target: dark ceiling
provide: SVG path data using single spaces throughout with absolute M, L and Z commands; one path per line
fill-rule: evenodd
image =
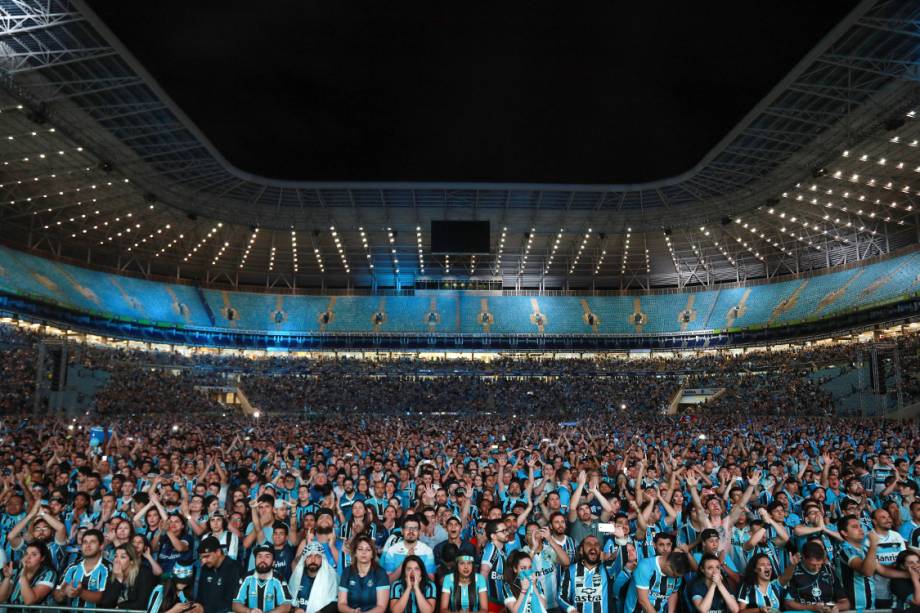
M 93 0 L 89 4 L 230 162 L 246 171 L 270 177 L 297 180 L 510 181 L 564 183 L 632 183 L 660 179 L 689 170 L 857 3 L 850 1 L 678 4 L 597 2 L 381 3 L 278 1 L 266 4 L 165 0 L 154 3 Z

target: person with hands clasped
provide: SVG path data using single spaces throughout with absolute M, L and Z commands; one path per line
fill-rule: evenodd
M 531 557 L 522 550 L 516 550 L 510 554 L 505 566 L 503 579 L 504 591 L 504 604 L 509 613 L 547 613 L 547 601 L 542 592 L 541 585 L 534 574 Z
M 424 566 L 424 562 L 417 555 L 409 555 L 404 560 L 401 568 L 400 577 L 390 586 L 390 613 L 434 613 L 437 595 L 435 583 L 430 580 Z
M 694 606 L 699 613 L 709 613 L 713 612 L 728 613 L 738 613 L 739 609 L 738 602 L 725 583 L 722 572 L 722 562 L 715 555 L 707 553 L 702 556 L 699 564 L 697 577 L 689 588 L 689 596 Z
M 20 562 L 16 567 L 11 563 L 4 564 L 2 572 L 3 577 L 0 583 L 0 602 L 10 604 L 33 605 L 52 604 L 51 594 L 55 584 L 56 575 L 52 564 L 50 552 L 44 543 L 36 542 L 28 545 Z M 16 609 L 7 607 L 5 611 L 12 612 Z

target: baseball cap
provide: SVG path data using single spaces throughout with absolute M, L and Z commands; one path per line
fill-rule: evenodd
M 219 540 L 213 536 L 209 536 L 203 539 L 198 549 L 199 553 L 211 553 L 220 550 L 221 548 Z
M 253 557 L 257 556 L 260 553 L 270 553 L 274 557 L 275 553 L 273 547 L 267 544 L 261 544 L 254 548 L 252 553 Z

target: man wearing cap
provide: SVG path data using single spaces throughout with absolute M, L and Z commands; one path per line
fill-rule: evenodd
M 338 581 L 335 569 L 326 560 L 323 546 L 317 542 L 312 542 L 306 546 L 291 576 L 290 588 L 293 596 L 293 603 L 294 613 L 335 613 L 337 609 L 337 589 Z
M 287 584 L 281 579 L 275 576 L 273 571 L 274 557 L 274 548 L 270 545 L 262 545 L 256 546 L 253 552 L 255 563 L 255 572 L 244 579 L 236 596 L 233 600 L 233 613 L 287 613 L 291 610 L 292 600 Z
M 457 547 L 461 555 L 465 555 L 476 556 L 476 548 L 470 541 L 462 539 L 462 525 L 460 519 L 456 516 L 452 516 L 447 519 L 446 523 L 447 539 L 440 542 L 433 548 L 433 553 L 436 565 L 440 566 L 443 560 L 441 555 L 445 545 L 451 543 Z
M 212 535 L 203 539 L 199 547 L 199 553 L 202 565 L 197 585 L 196 596 L 196 601 L 202 605 L 205 613 L 223 613 L 232 609 L 233 605 L 233 596 L 237 593 L 242 577 L 242 569 L 238 562 L 226 556 L 218 539 Z
M 288 541 L 288 535 L 289 529 L 288 525 L 280 521 L 276 521 L 272 527 L 272 546 L 274 559 L 273 564 L 273 570 L 277 576 L 285 581 L 289 580 L 291 575 L 295 553 L 295 549 Z M 254 552 L 250 559 L 249 568 L 250 573 L 255 567 L 255 556 Z

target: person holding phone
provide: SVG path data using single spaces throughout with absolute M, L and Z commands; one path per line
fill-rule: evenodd
M 159 610 L 163 613 L 205 613 L 206 609 L 192 598 L 192 590 L 194 574 L 192 566 L 176 565 L 172 577 L 165 583 L 161 602 Z M 227 611 L 227 608 L 220 611 Z

